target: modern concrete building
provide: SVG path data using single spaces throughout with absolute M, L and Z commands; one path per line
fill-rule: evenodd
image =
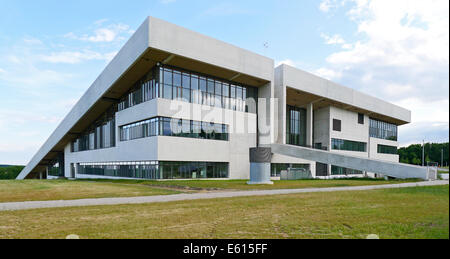
M 250 175 L 250 149 L 260 147 L 271 148 L 273 154 L 269 155 L 271 176 L 279 177 L 281 171 L 290 168 L 302 168 L 311 172 L 312 177 L 361 176 L 374 173 L 402 177 L 422 177 L 424 172 L 417 168 L 399 164 L 397 134 L 397 127 L 411 122 L 411 111 L 283 64 L 274 69 L 274 60 L 155 18 L 150 17 L 145 21 L 83 96 L 21 173 L 17 179 L 66 177 L 72 178 L 195 179 L 248 179 Z M 258 166 L 252 166 L 253 170 L 269 170 Z

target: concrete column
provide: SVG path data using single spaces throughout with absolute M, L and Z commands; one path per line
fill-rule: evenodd
M 313 140 L 313 103 L 311 103 L 307 105 L 306 126 L 306 145 L 308 146 L 312 146 L 314 145 Z

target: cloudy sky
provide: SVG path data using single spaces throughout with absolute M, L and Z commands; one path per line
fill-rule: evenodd
M 141 23 L 149 15 L 160 18 L 275 59 L 278 64 L 286 63 L 407 108 L 411 110 L 413 123 L 400 127 L 401 146 L 420 142 L 424 139 L 431 142 L 441 142 L 449 140 L 449 0 L 394 0 L 334 0 L 234 1 L 158 0 L 134 1 L 102 0 L 52 1 L 0 0 L 0 94 L 0 164 L 26 164 L 45 141 L 85 91 Z

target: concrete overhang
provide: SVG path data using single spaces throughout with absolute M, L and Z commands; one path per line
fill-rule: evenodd
M 142 77 L 158 63 L 174 66 L 196 72 L 213 76 L 249 86 L 260 87 L 273 81 L 274 71 L 274 60 L 178 26 L 152 17 L 148 17 L 90 87 L 60 124 L 19 175 L 17 179 L 33 178 L 36 174 L 45 171 L 48 162 L 55 158 L 59 152 L 64 151 L 66 145 L 76 138 L 83 132 L 109 108 L 113 105 L 114 101 L 122 96 Z
M 371 117 L 377 119 L 398 125 L 403 125 L 411 122 L 411 111 L 377 98 L 368 95 L 347 87 L 345 87 L 330 81 L 293 67 L 284 64 L 276 68 L 276 78 L 280 81 L 277 86 L 281 84 L 286 87 L 286 101 L 288 105 L 302 106 L 310 103 L 314 103 L 314 108 L 318 109 L 329 106 L 335 106 L 344 109 L 366 114 Z

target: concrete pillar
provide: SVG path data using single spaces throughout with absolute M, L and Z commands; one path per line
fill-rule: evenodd
M 311 147 L 314 145 L 313 140 L 313 103 L 311 103 L 307 105 L 306 122 L 306 145 Z

